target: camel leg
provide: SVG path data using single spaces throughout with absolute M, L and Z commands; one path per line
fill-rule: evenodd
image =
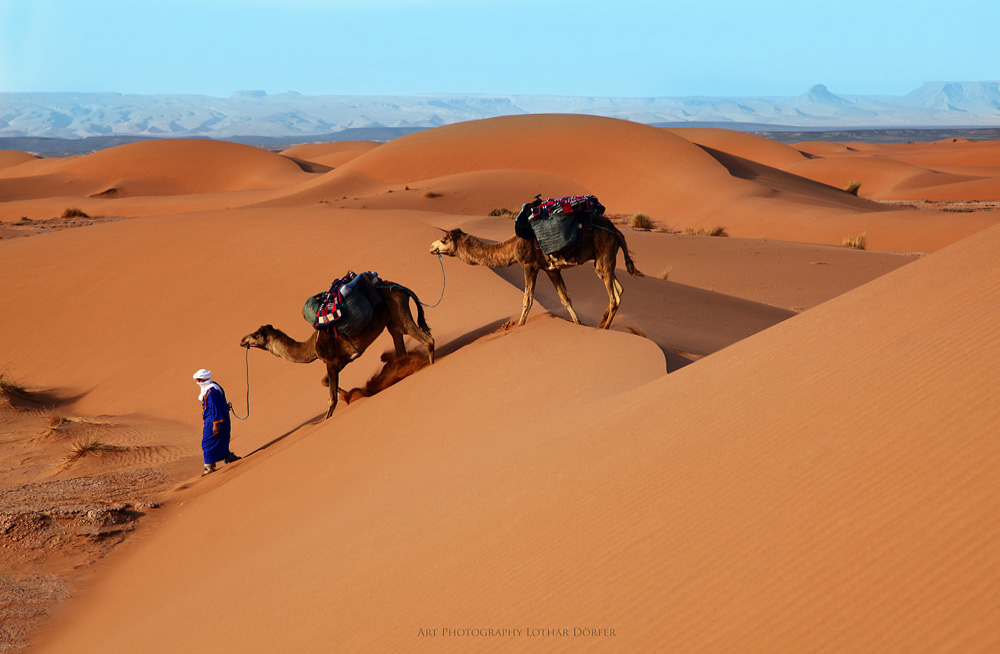
M 400 327 L 404 330 L 406 334 L 423 344 L 428 351 L 429 363 L 433 364 L 435 343 L 434 339 L 430 332 L 420 327 L 413 319 L 409 311 L 401 312 L 399 317 Z M 405 354 L 405 347 L 401 352 L 402 342 L 402 336 L 399 334 L 399 340 L 396 346 L 397 351 L 397 355 Z M 395 343 L 397 334 L 390 323 L 388 327 Z
M 582 324 L 572 305 L 563 279 L 559 270 L 546 270 L 547 274 L 556 290 L 562 303 L 569 313 L 573 322 L 577 324 Z
M 387 325 L 387 330 L 390 334 L 393 341 L 397 359 L 406 355 L 406 351 L 402 335 L 399 331 L 397 331 L 391 324 Z
M 517 326 L 523 326 L 525 323 L 533 302 L 533 294 L 539 268 L 532 267 L 524 265 L 525 286 L 523 302 L 523 311 Z
M 623 290 L 615 275 L 613 268 L 598 267 L 595 265 L 598 274 L 601 278 L 605 285 L 609 296 L 609 305 L 603 315 L 598 327 L 604 329 L 610 329 L 611 323 L 620 305 L 621 294 Z
M 327 375 L 330 394 L 329 407 L 325 417 L 326 419 L 330 418 L 337 404 L 338 400 L 339 374 L 339 369 L 336 364 L 327 362 Z

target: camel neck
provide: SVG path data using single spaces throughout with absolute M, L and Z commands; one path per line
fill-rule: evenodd
M 460 259 L 469 264 L 493 267 L 507 267 L 516 262 L 515 251 L 518 237 L 516 236 L 500 243 L 487 243 L 471 235 L 463 234 L 458 242 L 457 254 Z
M 294 362 L 307 363 L 316 360 L 317 356 L 315 345 L 317 332 L 313 333 L 307 341 L 300 342 L 296 341 L 279 330 L 275 329 L 272 337 L 267 341 L 267 349 L 275 355 L 281 358 Z

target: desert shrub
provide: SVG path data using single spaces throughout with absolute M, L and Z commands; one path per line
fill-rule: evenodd
M 842 245 L 861 250 L 866 250 L 866 230 L 857 236 L 848 236 L 842 241 Z
M 707 228 L 703 227 L 699 228 L 695 228 L 689 227 L 684 230 L 684 234 L 688 235 L 703 236 L 728 237 L 725 227 L 717 225 Z
M 5 372 L 0 372 L 0 390 L 8 394 L 27 395 L 28 391 L 24 387 L 17 383 Z
M 96 431 L 87 431 L 89 432 L 73 440 L 71 444 L 67 446 L 66 454 L 62 461 L 62 465 L 66 467 L 89 455 L 102 455 L 110 453 L 126 452 L 135 450 L 137 446 L 111 444 L 100 441 Z
M 860 182 L 855 180 L 851 180 L 845 190 L 856 197 L 861 186 Z
M 646 215 L 642 213 L 635 213 L 630 220 L 630 224 L 632 228 L 639 229 L 649 230 L 653 229 L 654 225 L 651 219 Z
M 78 217 L 83 218 L 89 218 L 90 216 L 86 213 L 80 209 L 75 207 L 71 207 L 66 209 L 65 209 L 60 218 L 65 219 Z
M 505 208 L 496 208 L 488 214 L 491 217 L 501 217 L 509 219 L 515 219 L 517 216 L 517 214 Z
M 424 197 L 430 199 L 441 197 L 441 194 L 438 193 L 433 191 L 428 191 L 424 193 Z
M 112 424 L 107 421 L 93 418 L 70 416 L 63 415 L 57 411 L 52 410 L 46 413 L 48 427 L 50 431 L 57 431 L 65 427 L 75 425 L 107 425 Z

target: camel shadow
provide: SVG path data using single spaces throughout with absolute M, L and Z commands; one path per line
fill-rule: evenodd
M 505 325 L 510 323 L 512 319 L 499 319 L 470 331 L 458 337 L 439 347 L 436 351 L 436 357 L 439 358 L 447 356 L 472 343 L 499 330 Z
M 292 428 L 268 442 L 245 455 L 241 458 L 248 458 L 273 446 L 296 432 L 300 429 L 308 425 L 321 424 L 324 420 L 325 413 L 321 413 L 304 421 L 297 426 Z

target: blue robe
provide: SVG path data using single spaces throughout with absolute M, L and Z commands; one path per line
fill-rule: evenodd
M 205 465 L 210 465 L 225 459 L 230 451 L 231 424 L 226 396 L 220 385 L 214 383 L 202 399 L 204 424 L 202 445 Z M 218 426 L 218 434 L 213 436 L 213 425 L 214 421 L 222 421 Z

